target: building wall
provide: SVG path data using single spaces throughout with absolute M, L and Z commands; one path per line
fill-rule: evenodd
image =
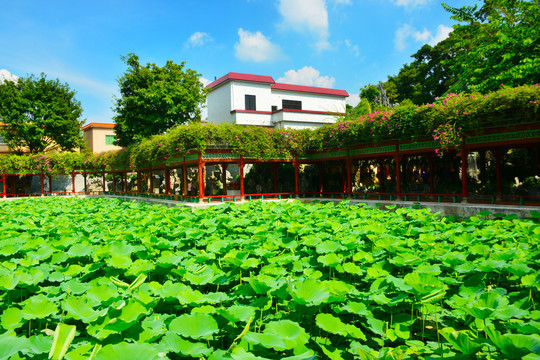
M 272 126 L 272 114 L 267 111 L 267 113 L 245 112 L 237 112 L 233 113 L 236 124 L 241 125 L 264 126 Z
M 296 93 L 288 91 L 276 90 L 272 90 L 272 100 L 275 104 L 273 105 L 278 105 L 278 109 L 282 109 L 282 100 L 288 100 L 301 101 L 303 110 L 321 111 L 325 112 L 340 113 L 345 113 L 346 104 L 345 99 L 342 97 L 328 95 L 307 93 Z
M 208 121 L 214 123 L 232 123 L 240 125 L 272 126 L 280 128 L 299 128 L 314 127 L 329 123 L 335 123 L 336 117 L 331 113 L 345 113 L 346 103 L 344 97 L 334 95 L 272 89 L 270 83 L 261 83 L 236 80 L 230 80 L 213 89 L 208 96 Z M 272 113 L 272 105 L 281 110 L 283 100 L 302 101 L 302 110 L 309 112 L 300 112 L 280 111 Z M 256 112 L 246 112 L 245 95 L 254 95 L 256 99 Z M 321 112 L 312 114 L 308 111 Z
M 232 103 L 231 88 L 230 83 L 219 87 L 215 89 L 208 94 L 207 103 L 212 106 L 208 106 L 208 121 L 218 124 L 223 123 L 233 123 L 234 119 L 230 112 L 233 108 L 231 107 Z
M 317 127 L 321 126 L 325 124 L 335 123 L 337 118 L 333 115 L 324 113 L 317 114 L 319 113 L 294 112 L 290 111 L 280 111 L 272 115 L 272 122 L 274 127 L 279 128 L 285 128 L 300 129 Z
M 255 95 L 256 99 L 256 111 L 271 111 L 271 105 L 278 105 L 273 103 L 273 102 L 270 84 L 251 83 L 236 81 L 230 81 L 232 92 L 231 101 L 233 110 L 246 110 L 245 105 L 245 95 Z
M 107 128 L 91 127 L 83 131 L 87 147 L 93 152 L 97 153 L 107 151 L 121 149 L 121 147 L 113 145 L 106 145 L 106 135 L 115 135 L 113 128 Z

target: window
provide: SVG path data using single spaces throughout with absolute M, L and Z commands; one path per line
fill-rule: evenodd
M 106 145 L 114 145 L 115 137 L 114 135 L 106 135 Z
M 3 139 L 1 135 L 0 136 L 0 145 L 7 145 L 7 144 Z
M 256 96 L 254 95 L 245 95 L 245 110 L 256 110 Z
M 287 109 L 302 110 L 302 103 L 301 101 L 287 100 L 282 100 L 282 107 L 283 109 Z
M 271 107 L 271 111 L 274 112 L 276 112 L 278 109 L 277 105 L 272 105 Z

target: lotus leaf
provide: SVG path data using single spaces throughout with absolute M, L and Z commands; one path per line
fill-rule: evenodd
M 330 333 L 339 335 L 346 336 L 348 332 L 345 324 L 338 318 L 330 314 L 318 314 L 316 317 L 316 323 L 321 329 Z
M 93 360 L 107 360 L 130 359 L 135 359 L 156 360 L 160 359 L 160 354 L 155 345 L 143 343 L 127 343 L 123 342 L 123 343 L 103 346 L 97 353 Z
M 193 342 L 186 340 L 172 332 L 167 332 L 161 340 L 160 344 L 164 346 L 168 351 L 181 354 L 185 356 L 198 357 L 205 356 L 209 355 L 212 351 L 205 343 L 197 342 Z
M 209 339 L 220 330 L 215 319 L 211 315 L 203 313 L 195 313 L 193 314 L 187 314 L 181 315 L 172 321 L 169 326 L 169 330 L 181 336 L 196 339 Z
M 0 336 L 0 360 L 6 360 L 12 358 L 10 357 L 20 352 L 25 352 L 30 349 L 30 343 L 28 339 L 24 337 L 17 337 L 14 333 L 10 332 L 6 332 Z
M 0 323 L 4 329 L 10 330 L 18 328 L 23 325 L 22 320 L 22 312 L 20 309 L 13 307 L 5 309 L 2 314 Z
M 46 317 L 57 312 L 58 308 L 56 304 L 45 296 L 40 294 L 30 298 L 26 301 L 22 310 L 22 314 L 23 318 L 28 319 L 41 319 Z
M 290 291 L 292 297 L 298 304 L 310 306 L 316 306 L 324 303 L 330 298 L 330 293 L 327 288 L 322 282 L 308 278 L 302 282 L 297 282 L 292 285 L 292 289 Z

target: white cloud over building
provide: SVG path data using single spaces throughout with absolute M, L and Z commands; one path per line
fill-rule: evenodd
M 186 43 L 186 46 L 191 47 L 200 47 L 207 43 L 212 41 L 213 39 L 209 34 L 205 32 L 201 32 L 197 31 L 191 35 Z
M 239 40 L 234 46 L 235 50 L 235 56 L 242 61 L 263 62 L 275 61 L 283 57 L 282 51 L 279 45 L 273 43 L 259 31 L 253 33 L 241 28 L 238 30 Z
M 329 26 L 327 6 L 325 0 L 279 0 L 278 5 L 278 9 L 283 19 L 280 26 L 286 29 L 291 29 L 299 33 L 310 34 L 314 36 L 316 40 L 315 44 L 315 48 L 320 51 L 325 50 L 330 48 L 329 37 Z
M 396 30 L 394 38 L 394 49 L 397 51 L 402 51 L 407 49 L 410 44 L 410 40 L 414 40 L 417 43 L 424 44 L 428 44 L 432 46 L 447 38 L 453 29 L 442 24 L 437 27 L 435 34 L 425 28 L 421 31 L 419 31 L 409 24 L 404 24 Z
M 286 72 L 284 76 L 278 79 L 277 82 L 282 83 L 301 85 L 314 86 L 319 87 L 332 88 L 335 82 L 335 78 L 327 76 L 321 76 L 319 71 L 310 66 L 305 66 L 297 71 L 295 70 L 290 70 Z

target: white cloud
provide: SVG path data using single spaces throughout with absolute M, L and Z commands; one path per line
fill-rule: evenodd
M 408 8 L 413 8 L 424 5 L 428 4 L 431 0 L 394 0 L 394 3 L 399 6 L 402 6 Z
M 447 38 L 453 29 L 444 25 L 438 25 L 437 31 L 435 35 L 432 34 L 432 32 L 424 28 L 423 32 L 416 29 L 409 24 L 405 24 L 396 30 L 394 38 L 394 48 L 398 51 L 402 51 L 408 48 L 410 39 L 413 39 L 417 42 L 423 44 L 428 44 L 432 46 L 436 45 L 439 42 Z
M 416 39 L 415 40 L 420 42 L 422 41 L 426 42 L 431 36 L 431 32 L 424 28 L 425 29 L 421 32 L 415 31 L 412 32 L 412 36 Z
M 407 24 L 405 24 L 396 30 L 394 38 L 394 46 L 395 50 L 399 51 L 403 51 L 407 48 L 408 44 L 407 40 L 411 35 L 411 26 Z
M 350 105 L 354 107 L 358 105 L 360 101 L 360 95 L 358 94 L 349 94 L 349 97 L 346 98 L 346 104 Z
M 203 85 L 204 86 L 208 85 L 211 81 L 203 77 L 200 77 L 199 79 L 200 81 Z
M 447 38 L 453 30 L 453 28 L 447 26 L 440 24 L 437 29 L 437 33 L 430 39 L 428 43 L 432 46 L 433 46 Z
M 208 33 L 204 32 L 194 32 L 190 37 L 186 43 L 186 46 L 197 47 L 203 46 L 205 44 L 213 40 L 211 36 Z
M 278 44 L 274 44 L 260 32 L 252 33 L 241 28 L 238 30 L 239 40 L 234 46 L 235 48 L 235 56 L 239 59 L 243 61 L 263 62 L 276 60 L 283 57 L 281 49 Z
M 335 81 L 334 77 L 325 76 L 321 76 L 319 71 L 310 66 L 305 66 L 297 71 L 293 70 L 290 70 L 285 73 L 285 76 L 278 79 L 277 82 L 291 84 L 313 86 L 331 88 L 333 87 Z
M 325 0 L 279 0 L 278 9 L 283 18 L 281 26 L 287 29 L 291 29 L 300 33 L 308 33 L 314 35 L 317 40 L 315 44 L 316 49 L 320 51 L 325 50 L 330 48 L 330 43 L 328 42 L 329 34 L 329 30 L 328 13 Z M 345 2 L 342 0 L 340 2 Z
M 347 39 L 345 40 L 345 44 L 349 50 L 351 52 L 356 56 L 358 57 L 360 55 L 360 51 L 359 50 L 358 45 L 353 45 L 351 41 Z
M 16 81 L 17 81 L 19 77 L 10 73 L 9 71 L 5 69 L 1 69 L 0 72 L 0 83 L 2 83 L 6 80 L 15 82 Z

